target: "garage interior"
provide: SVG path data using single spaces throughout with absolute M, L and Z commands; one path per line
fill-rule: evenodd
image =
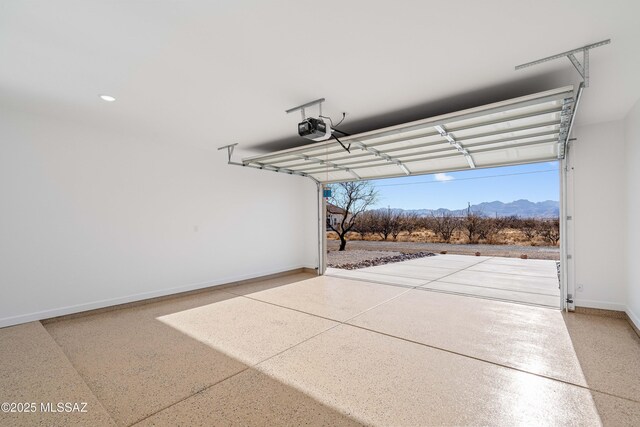
M 640 425 L 640 236 L 640 171 L 640 58 L 637 2 L 497 2 L 376 4 L 371 2 L 146 2 L 8 1 L 0 3 L 0 198 L 0 404 L 0 425 Z M 561 268 L 531 260 L 443 255 L 361 270 L 339 271 L 326 267 L 325 185 L 337 182 L 397 177 L 557 160 L 561 166 Z M 298 137 L 300 114 L 304 117 L 329 116 L 344 131 L 322 142 Z

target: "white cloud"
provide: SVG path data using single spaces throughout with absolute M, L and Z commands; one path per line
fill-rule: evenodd
M 454 177 L 445 173 L 438 173 L 434 175 L 434 179 L 437 181 L 442 182 L 450 181 L 455 179 Z

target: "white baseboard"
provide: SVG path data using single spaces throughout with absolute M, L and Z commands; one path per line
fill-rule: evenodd
M 618 311 L 625 312 L 627 308 L 624 304 L 615 303 L 603 301 L 593 300 L 589 300 L 574 298 L 574 305 L 578 307 L 594 308 L 601 309 Z
M 226 277 L 219 279 L 193 284 L 158 290 L 134 294 L 113 298 L 50 309 L 31 313 L 8 317 L 0 318 L 0 328 L 66 315 L 97 309 L 159 297 L 171 295 L 235 282 L 257 278 L 303 268 L 315 269 L 316 266 L 310 267 L 306 265 L 297 265 L 254 273 Z
M 630 320 L 635 326 L 637 330 L 640 330 L 640 316 L 639 316 L 630 309 L 632 308 L 627 307 L 626 312 L 626 313 Z

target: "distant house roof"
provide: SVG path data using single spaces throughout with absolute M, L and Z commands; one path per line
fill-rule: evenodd
M 327 204 L 327 212 L 331 213 L 332 214 L 340 214 L 344 215 L 345 211 L 345 210 L 332 204 L 328 203 Z

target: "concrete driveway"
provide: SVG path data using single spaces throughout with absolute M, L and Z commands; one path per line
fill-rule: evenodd
M 327 275 L 426 290 L 431 290 L 527 304 L 558 308 L 560 307 L 560 293 L 556 262 L 549 260 L 538 260 L 460 255 L 439 255 L 430 257 L 354 270 L 344 270 L 332 268 L 327 269 Z

